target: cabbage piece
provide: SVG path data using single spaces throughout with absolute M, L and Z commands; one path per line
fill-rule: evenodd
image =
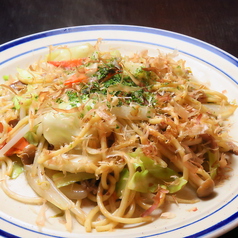
M 141 63 L 137 63 L 130 61 L 126 61 L 124 64 L 125 68 L 135 77 L 138 79 L 140 79 L 147 78 L 148 74 L 148 72 L 143 70 L 142 68 L 146 67 L 145 66 L 145 65 Z
M 116 192 L 118 197 L 121 198 L 123 191 L 127 183 L 129 175 L 129 170 L 126 168 L 125 168 L 120 172 L 120 176 L 118 182 L 116 184 Z
M 64 174 L 63 172 L 58 172 L 52 176 L 53 181 L 58 189 L 59 188 L 66 186 L 67 186 L 76 182 L 77 182 L 90 179 L 95 178 L 95 175 L 91 173 L 82 172 L 78 173 L 68 173 Z
M 171 169 L 167 167 L 165 168 L 158 164 L 155 164 L 154 160 L 144 155 L 144 154 L 140 149 L 139 153 L 142 155 L 140 155 L 140 159 L 142 163 L 142 165 L 145 169 L 149 170 L 150 174 L 151 174 L 156 178 L 164 180 L 171 180 L 172 176 L 178 176 L 178 174 L 176 172 Z M 130 154 L 137 156 L 137 151 Z M 140 166 L 141 168 L 141 165 Z
M 208 158 L 209 170 L 211 178 L 214 179 L 216 177 L 217 173 L 217 169 L 219 166 L 218 159 L 217 161 L 218 157 L 217 158 L 216 153 L 211 152 L 213 151 L 208 151 L 207 154 L 208 154 Z
M 63 144 L 68 144 L 73 141 L 73 137 L 76 137 L 79 133 L 81 129 L 80 128 L 80 120 L 77 113 L 58 113 L 50 112 L 43 115 L 42 122 L 43 135 L 48 142 L 56 147 L 59 147 L 65 145 Z
M 175 180 L 172 182 L 166 185 L 168 190 L 169 190 L 170 193 L 175 193 L 179 191 L 187 184 L 187 180 L 182 177 L 175 177 Z
M 23 174 L 24 169 L 23 164 L 19 161 L 21 160 L 17 160 L 13 162 L 13 166 L 11 175 L 9 176 L 13 179 L 16 179 L 22 172 Z
M 21 102 L 22 97 L 18 96 L 14 96 L 12 100 L 14 105 L 14 107 L 17 111 L 18 110 L 21 108 L 20 100 Z M 29 104 L 28 107 L 30 104 L 29 102 Z
M 18 75 L 18 79 L 22 82 L 28 84 L 28 83 L 33 81 L 34 79 L 35 76 L 36 78 L 36 75 L 32 74 L 27 70 L 19 68 L 17 68 Z
M 155 116 L 155 112 L 154 109 L 147 106 L 138 106 L 140 107 L 134 106 L 129 106 L 123 105 L 119 107 L 112 107 L 111 112 L 120 118 L 134 120 L 149 120 L 149 119 L 154 117 Z
M 112 51 L 98 52 L 97 57 L 99 56 L 99 57 L 104 60 L 103 61 L 107 62 L 106 61 L 109 63 L 108 61 L 110 61 L 110 62 L 115 64 L 115 67 L 117 63 L 116 62 L 116 61 L 120 61 L 121 59 L 121 54 L 119 50 L 110 50 Z
M 29 143 L 30 144 L 37 146 L 39 142 L 40 139 L 36 132 L 36 131 L 38 127 L 39 126 L 36 126 L 32 129 L 35 131 L 28 131 L 24 136 L 24 137 Z
M 26 109 L 28 109 L 32 102 L 32 100 L 36 100 L 37 98 L 36 96 L 32 96 L 26 95 L 25 97 L 19 96 L 15 95 L 17 96 L 14 96 L 12 100 L 13 100 L 14 105 L 15 109 L 19 110 L 22 106 L 23 107 Z
M 23 94 L 22 93 L 14 96 L 12 100 L 14 104 L 15 109 L 20 109 L 22 107 L 28 110 L 31 104 L 35 101 L 37 101 L 38 97 L 38 93 L 36 92 L 36 88 L 32 85 L 27 85 L 26 89 L 28 90 Z
M 18 76 L 17 74 L 19 81 L 20 81 L 25 84 L 32 84 L 45 83 L 43 82 L 48 83 L 53 81 L 55 77 L 54 74 L 48 74 L 47 77 L 44 75 L 39 74 L 34 72 L 29 69 L 25 69 L 17 68 Z
M 156 192 L 159 183 L 158 179 L 156 179 L 153 175 L 152 176 L 148 170 L 145 170 L 140 172 L 138 171 L 134 174 L 131 180 L 129 181 L 128 186 L 130 189 L 135 191 L 143 193 L 152 192 Z
M 137 163 L 135 163 L 136 168 L 140 167 L 141 169 L 145 170 L 145 169 L 149 170 L 152 175 L 157 178 L 164 179 L 162 180 L 167 180 L 171 178 L 173 176 L 178 176 L 178 174 L 173 170 L 167 167 L 163 167 L 159 164 L 156 164 L 154 160 L 145 155 L 141 149 L 139 148 L 134 152 L 130 153 L 130 156 L 135 157 L 133 158 L 139 159 Z
M 90 57 L 93 53 L 94 52 L 94 48 L 91 44 L 87 43 L 85 44 L 79 45 L 74 47 L 57 49 L 53 51 L 51 51 L 47 58 L 48 61 L 65 61 L 75 59 Z
M 47 168 L 54 170 L 66 171 L 72 173 L 77 173 L 81 172 L 94 173 L 95 171 L 96 166 L 101 159 L 102 159 L 101 155 L 89 155 L 69 154 L 61 154 L 63 155 L 56 156 L 52 158 L 45 161 L 43 165 Z
M 165 168 L 160 165 L 155 163 L 155 161 L 148 157 L 143 153 L 141 149 L 137 149 L 137 150 L 129 155 L 137 159 L 135 163 L 135 167 L 140 170 L 135 173 L 132 178 L 128 183 L 128 187 L 132 190 L 145 193 L 148 192 L 155 192 L 159 185 L 165 185 L 167 189 L 168 189 L 170 193 L 174 193 L 182 189 L 187 182 L 184 178 L 180 178 L 177 173 L 173 170 L 167 167 Z

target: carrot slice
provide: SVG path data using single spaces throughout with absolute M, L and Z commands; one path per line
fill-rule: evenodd
M 27 145 L 29 145 L 28 141 L 24 138 L 21 138 L 14 146 L 5 153 L 6 156 L 10 156 L 14 154 L 18 154 L 22 152 Z
M 5 153 L 6 156 L 10 156 L 14 154 L 17 154 L 23 151 L 24 148 L 28 145 L 30 144 L 28 142 L 24 137 L 22 138 L 11 148 Z M 3 126 L 1 122 L 0 125 L 0 134 L 3 130 Z M 0 149 L 4 147 L 6 143 L 2 143 L 0 146 Z M 8 132 L 12 130 L 12 126 L 11 128 L 9 125 Z
M 0 133 L 4 132 L 3 131 L 3 126 L 1 122 L 0 124 Z M 9 126 L 7 132 L 8 130 L 8 132 L 12 130 L 12 127 Z
M 75 74 L 73 75 L 66 80 L 65 79 L 64 85 L 72 85 L 73 83 L 86 82 L 87 80 L 87 76 L 84 74 Z
M 4 132 L 3 131 L 3 126 L 1 122 L 0 124 L 0 133 Z
M 76 67 L 82 65 L 82 63 L 83 59 L 72 59 L 74 60 L 60 61 L 48 61 L 48 63 L 53 65 L 57 67 L 62 67 L 69 68 Z

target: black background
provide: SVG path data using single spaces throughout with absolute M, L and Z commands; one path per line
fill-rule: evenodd
M 62 28 L 70 26 L 97 24 L 124 24 L 145 26 L 158 28 L 173 31 L 190 36 L 209 43 L 237 57 L 238 57 L 238 0 L 153 0 L 139 0 L 135 1 L 125 0 L 0 0 L 0 44 L 26 35 L 57 28 Z M 232 231 L 222 236 L 224 238 L 231 237 L 238 237 L 238 227 Z
M 176 0 L 138 0 L 136 1 L 124 0 L 37 0 L 0 0 L 0 44 L 22 36 L 42 31 L 70 26 L 97 24 L 125 24 L 138 25 L 158 28 L 177 32 L 200 39 L 216 46 L 224 50 L 237 57 L 238 57 L 238 1 L 236 0 Z

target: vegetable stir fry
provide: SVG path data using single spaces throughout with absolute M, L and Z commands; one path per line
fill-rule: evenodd
M 182 193 L 185 187 L 192 186 L 198 198 L 209 196 L 214 190 L 216 181 L 225 168 L 229 165 L 229 157 L 231 153 L 238 154 L 238 149 L 229 136 L 227 127 L 224 123 L 234 112 L 238 106 L 228 101 L 224 94 L 212 90 L 195 80 L 190 69 L 186 67 L 183 59 L 176 60 L 176 53 L 166 54 L 158 52 L 157 56 L 149 56 L 147 50 L 128 56 L 122 55 L 119 50 L 101 51 L 99 41 L 94 46 L 88 43 L 70 48 L 66 46 L 50 47 L 48 55 L 43 59 L 31 64 L 27 69 L 17 68 L 17 76 L 4 75 L 5 83 L 0 85 L 0 102 L 1 106 L 0 121 L 0 157 L 2 189 L 12 198 L 25 203 L 41 205 L 48 202 L 61 209 L 66 221 L 67 230 L 71 230 L 71 215 L 90 233 L 94 228 L 98 231 L 109 231 L 124 224 L 148 223 L 153 220 L 153 212 L 158 209 L 163 210 L 163 205 L 167 202 L 197 203 L 197 199 L 186 200 L 179 197 L 178 192 Z M 37 193 L 38 197 L 24 197 L 9 189 L 8 180 L 17 178 L 20 174 L 24 174 L 30 187 Z M 92 209 L 88 212 L 84 208 L 86 202 L 91 204 Z

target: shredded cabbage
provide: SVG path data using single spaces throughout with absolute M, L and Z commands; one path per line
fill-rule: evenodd
M 77 115 L 78 114 L 74 114 L 56 113 L 51 111 L 51 112 L 44 114 L 42 120 L 42 124 L 43 134 L 45 138 L 49 143 L 57 148 L 73 141 L 74 137 L 76 137 L 80 130 L 80 120 Z

